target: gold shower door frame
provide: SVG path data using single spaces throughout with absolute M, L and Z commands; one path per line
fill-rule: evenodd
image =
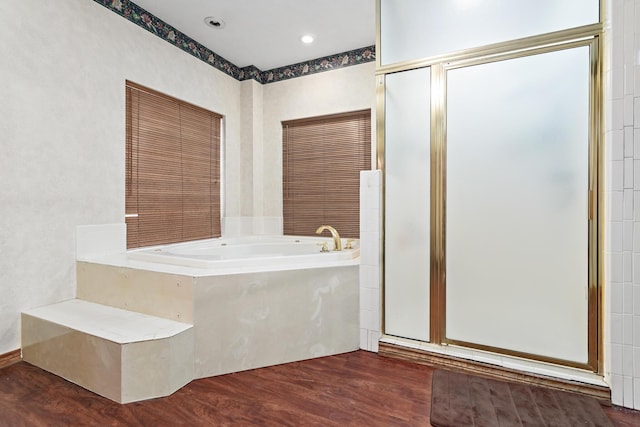
M 439 57 L 379 67 L 377 73 L 377 150 L 378 168 L 385 172 L 385 75 L 392 73 L 427 67 L 431 68 L 431 161 L 430 286 L 430 321 L 429 342 L 433 344 L 450 344 L 599 372 L 602 372 L 602 303 L 603 239 L 602 223 L 604 207 L 603 201 L 602 169 L 602 55 L 601 50 L 602 24 L 594 24 L 588 26 L 469 50 Z M 447 97 L 446 88 L 447 71 L 454 69 L 574 48 L 588 46 L 590 52 L 589 149 L 588 294 L 588 329 L 587 360 L 586 364 L 473 343 L 453 340 L 446 337 L 446 104 Z

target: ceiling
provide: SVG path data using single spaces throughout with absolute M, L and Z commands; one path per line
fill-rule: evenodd
M 375 0 L 159 0 L 133 0 L 136 4 L 239 67 L 253 65 L 263 71 L 369 46 L 375 45 Z M 204 23 L 205 18 L 212 16 L 226 24 L 223 29 L 214 29 Z M 300 37 L 306 34 L 314 35 L 315 41 L 308 45 L 301 42 Z

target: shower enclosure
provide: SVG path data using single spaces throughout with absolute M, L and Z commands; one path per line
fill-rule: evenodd
M 600 42 L 602 28 L 598 0 L 522 1 L 516 6 L 507 0 L 433 2 L 380 0 L 378 53 L 379 117 L 379 155 L 384 172 L 385 193 L 384 250 L 384 334 L 422 342 L 456 345 L 598 371 L 599 238 L 599 152 L 601 75 Z

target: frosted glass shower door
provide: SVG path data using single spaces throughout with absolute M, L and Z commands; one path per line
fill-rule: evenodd
M 385 79 L 385 277 L 385 333 L 423 341 L 429 341 L 430 267 L 430 117 L 430 69 L 425 68 L 387 75 Z
M 452 69 L 447 72 L 446 207 L 446 340 L 586 364 L 588 355 L 589 98 L 590 78 L 590 50 L 585 46 L 491 63 Z
M 379 51 L 382 65 L 386 65 L 444 54 L 541 34 L 597 23 L 599 19 L 599 0 L 431 0 L 380 0 L 381 12 L 380 16 L 381 36 Z

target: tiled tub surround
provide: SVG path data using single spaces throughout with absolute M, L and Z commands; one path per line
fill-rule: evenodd
M 195 287 L 195 377 L 204 377 L 357 350 L 359 346 L 358 301 L 358 266 L 350 266 L 219 276 L 198 277 Z
M 382 243 L 381 231 L 382 215 L 381 203 L 382 199 L 382 172 L 378 170 L 360 171 L 360 245 L 362 249 L 360 263 L 360 348 L 369 351 L 378 352 L 378 342 L 381 336 L 382 327 L 381 320 L 381 265 L 382 255 L 381 251 Z
M 125 254 L 112 254 L 85 259 L 77 262 L 77 298 L 84 300 L 192 324 L 195 338 L 194 361 L 194 379 L 356 350 L 359 346 L 359 283 L 358 258 L 319 265 L 308 265 L 303 268 L 293 264 L 270 271 L 268 267 L 257 268 L 250 265 L 240 269 L 207 269 L 132 260 Z

